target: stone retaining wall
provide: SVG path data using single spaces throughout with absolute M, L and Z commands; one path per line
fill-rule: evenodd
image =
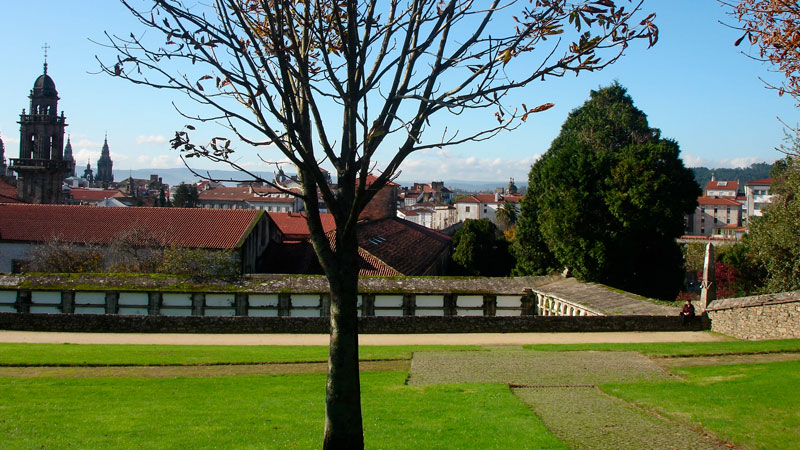
M 715 300 L 707 306 L 707 313 L 711 321 L 711 327 L 713 331 L 741 339 L 752 340 L 800 338 L 800 291 L 758 296 Z
M 70 332 L 155 333 L 329 333 L 329 319 L 324 317 L 250 317 L 196 316 L 135 316 L 96 314 L 52 314 L 0 313 L 0 330 Z M 708 329 L 710 325 L 706 319 L 699 318 L 689 325 L 683 325 L 679 317 L 671 316 L 582 316 L 578 317 L 560 316 L 474 317 L 363 317 L 358 320 L 360 333 L 372 334 L 536 332 L 611 332 L 634 331 L 698 331 Z

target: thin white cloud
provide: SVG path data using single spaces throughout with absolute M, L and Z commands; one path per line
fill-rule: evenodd
M 170 168 L 179 167 L 183 164 L 180 159 L 181 158 L 171 155 L 162 155 L 152 156 L 140 155 L 137 159 L 140 168 Z
M 457 157 L 457 151 L 446 155 L 416 155 L 406 160 L 401 166 L 402 173 L 399 178 L 408 181 L 420 181 L 443 180 L 446 184 L 448 180 L 489 181 L 506 181 L 512 177 L 519 181 L 526 180 L 531 166 L 539 157 L 539 155 L 518 159 L 490 158 L 480 158 L 475 156 Z
M 127 155 L 122 153 L 111 152 L 110 156 L 113 162 L 120 162 L 129 160 L 131 158 Z
M 0 136 L 0 140 L 1 138 L 3 140 L 6 151 L 8 151 L 9 147 L 13 145 L 17 146 L 18 145 L 20 141 L 18 137 L 6 136 Z
M 163 136 L 158 135 L 154 135 L 148 136 L 141 135 L 136 138 L 136 143 L 141 145 L 142 144 L 163 144 L 167 142 L 167 138 Z
M 101 153 L 98 151 L 90 150 L 86 148 L 81 148 L 76 151 L 73 151 L 73 157 L 77 165 L 85 165 L 87 161 L 89 161 L 94 164 L 96 164 L 96 162 L 99 158 Z
M 748 156 L 744 157 L 726 158 L 715 160 L 708 159 L 689 154 L 683 154 L 682 158 L 686 167 L 726 168 L 745 168 L 755 163 L 762 162 L 773 162 L 762 157 Z
M 73 148 L 78 147 L 101 148 L 104 142 L 95 141 L 88 139 L 83 138 L 78 140 L 71 140 Z

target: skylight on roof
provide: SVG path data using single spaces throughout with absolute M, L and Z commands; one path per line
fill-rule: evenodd
M 380 236 L 375 236 L 371 238 L 368 241 L 374 245 L 379 245 L 386 241 L 386 239 Z
M 718 184 L 720 186 L 725 186 L 727 185 L 727 181 L 719 181 Z

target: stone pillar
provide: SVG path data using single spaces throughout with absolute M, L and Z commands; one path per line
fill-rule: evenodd
M 236 316 L 247 316 L 249 307 L 249 295 L 246 293 L 236 293 L 234 298 L 235 312 Z
M 105 300 L 106 314 L 118 314 L 119 310 L 119 292 L 115 291 L 105 291 Z
M 61 294 L 61 306 L 60 306 L 62 313 L 69 314 L 74 313 L 74 305 L 75 291 L 62 291 Z
M 443 298 L 444 316 L 457 316 L 457 294 L 444 294 Z
M 375 294 L 362 294 L 362 317 L 371 317 L 375 316 Z
M 28 290 L 18 290 L 17 295 L 16 308 L 18 313 L 29 313 L 32 300 L 32 291 Z
M 699 316 L 706 310 L 708 305 L 711 301 L 716 300 L 715 260 L 715 253 L 713 243 L 708 243 L 706 247 L 703 272 L 703 278 L 701 284 L 702 287 L 700 301 L 696 308 L 696 312 Z
M 497 307 L 496 295 L 483 295 L 483 310 L 484 316 L 496 316 L 496 305 Z
M 536 315 L 537 300 L 537 295 L 533 293 L 532 289 L 524 289 L 524 295 L 521 299 L 521 304 L 522 308 L 521 315 L 526 316 L 531 316 Z
M 330 317 L 330 294 L 320 294 L 320 306 L 321 304 L 320 313 L 321 317 Z
M 404 294 L 403 297 L 403 316 L 415 316 L 416 312 L 416 295 L 412 294 Z
M 291 302 L 291 294 L 282 293 L 278 295 L 278 317 L 286 317 L 290 316 Z
M 148 292 L 148 315 L 160 315 L 160 312 L 162 300 L 162 296 L 161 292 Z
M 205 303 L 205 293 L 193 293 L 191 299 L 192 297 L 192 316 L 200 316 L 204 315 Z

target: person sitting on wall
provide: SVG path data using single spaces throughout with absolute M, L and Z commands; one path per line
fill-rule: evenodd
M 691 302 L 691 299 L 687 299 L 681 310 L 680 315 L 682 319 L 682 323 L 685 324 L 689 323 L 693 321 L 695 317 L 695 309 Z

